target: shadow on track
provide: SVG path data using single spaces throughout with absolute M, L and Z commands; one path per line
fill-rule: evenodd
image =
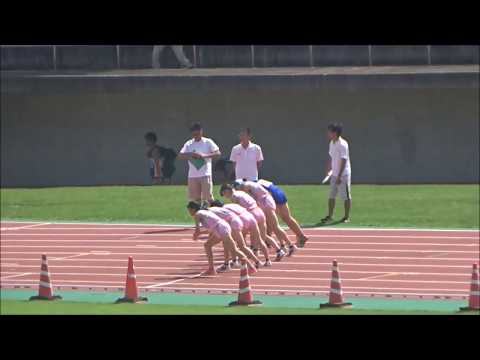
M 340 220 L 336 220 L 336 221 L 325 223 L 319 222 L 315 224 L 306 225 L 302 225 L 302 228 L 308 229 L 309 228 L 325 227 L 329 227 L 334 226 L 338 224 L 342 224 L 344 223 Z M 345 228 L 347 228 L 346 226 Z
M 154 234 L 171 233 L 175 233 L 179 232 L 192 231 L 194 230 L 193 227 L 191 228 L 187 228 L 169 229 L 160 230 L 150 231 L 145 232 L 142 234 Z

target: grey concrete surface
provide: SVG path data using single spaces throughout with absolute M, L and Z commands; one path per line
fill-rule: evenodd
M 41 70 L 54 69 L 53 47 L 47 47 L 27 46 L 19 47 L 1 47 L 0 49 L 0 64 L 2 70 L 25 70 L 32 69 Z
M 328 46 L 313 46 L 313 50 L 314 66 L 369 66 L 369 50 L 367 45 L 343 46 L 337 46 L 332 45 Z
M 443 45 L 441 46 L 431 46 L 431 64 L 479 64 L 479 46 L 473 46 Z
M 372 46 L 371 55 L 372 65 L 428 65 L 428 52 L 426 46 L 401 46 L 379 45 Z
M 200 67 L 210 68 L 233 67 L 245 67 L 247 68 L 252 67 L 252 50 L 250 45 L 238 46 L 224 46 L 220 45 L 214 46 L 207 46 L 203 45 L 201 46 L 196 46 L 197 54 L 197 66 Z
M 310 51 L 308 45 L 272 46 L 274 45 L 262 46 L 254 45 L 254 55 L 255 67 L 266 67 L 289 66 L 310 66 Z

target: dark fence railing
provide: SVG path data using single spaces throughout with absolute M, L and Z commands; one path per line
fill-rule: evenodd
M 306 67 L 339 66 L 411 65 L 474 64 L 479 63 L 479 47 L 463 45 L 420 45 L 411 46 L 359 45 L 348 46 L 342 45 L 293 45 L 289 46 L 235 45 L 214 46 L 208 45 L 189 45 L 184 47 L 185 54 L 196 67 L 203 68 L 228 67 L 281 67 L 285 66 Z M 138 69 L 151 67 L 151 57 L 153 46 L 99 45 L 37 45 L 33 46 L 17 45 L 1 46 L 1 70 L 71 70 L 94 69 Z M 167 48 L 161 53 L 161 66 L 165 68 L 175 68 L 179 65 L 172 51 Z

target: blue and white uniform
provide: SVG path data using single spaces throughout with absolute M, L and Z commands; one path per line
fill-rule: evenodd
M 271 182 L 263 179 L 259 179 L 257 182 L 269 191 L 269 192 L 277 205 L 283 205 L 287 203 L 287 198 L 285 194 L 282 189 Z

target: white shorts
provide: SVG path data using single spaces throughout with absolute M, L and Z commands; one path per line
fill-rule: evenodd
M 345 200 L 349 200 L 352 198 L 351 195 L 351 176 L 349 175 L 343 175 L 345 176 L 341 176 L 341 182 L 338 186 L 336 183 L 337 177 L 332 176 L 330 182 L 330 191 L 329 198 L 331 199 L 335 199 L 337 195 L 338 194 L 341 199 Z

